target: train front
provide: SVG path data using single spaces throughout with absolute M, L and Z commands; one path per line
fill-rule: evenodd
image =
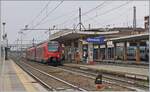
M 54 41 L 50 41 L 49 43 L 48 41 L 48 63 L 55 66 L 58 65 L 62 65 L 62 62 L 61 57 L 62 59 L 61 54 L 61 49 L 59 48 L 61 48 L 58 42 Z

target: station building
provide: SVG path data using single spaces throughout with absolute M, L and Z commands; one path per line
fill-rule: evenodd
M 147 31 L 149 28 L 149 16 L 145 16 L 144 19 L 144 26 Z
M 147 62 L 148 62 L 149 57 L 148 52 L 149 54 L 149 47 L 148 49 L 149 41 L 149 35 L 148 31 L 142 28 L 135 28 L 137 29 L 129 28 L 123 28 L 119 27 L 121 28 L 102 29 L 104 28 L 85 30 L 82 31 L 70 29 L 63 30 L 55 33 L 50 36 L 50 40 L 53 40 L 58 41 L 64 45 L 65 60 L 68 62 L 72 62 L 76 61 L 76 53 L 79 52 L 80 60 L 80 62 L 85 63 L 93 62 L 94 61 L 98 62 L 105 61 L 114 61 L 118 60 L 125 61 L 129 61 L 138 63 L 142 61 Z

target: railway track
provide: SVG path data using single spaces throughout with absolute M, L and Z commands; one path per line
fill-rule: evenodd
M 149 85 L 147 84 L 148 85 L 143 85 L 142 80 L 137 80 L 136 78 L 136 80 L 129 78 L 125 77 L 115 76 L 107 74 L 103 74 L 103 78 L 104 80 L 102 81 L 107 82 L 108 82 L 116 84 L 120 84 L 120 86 L 123 85 L 123 86 L 137 90 L 141 90 L 148 91 L 149 89 Z M 83 69 L 77 68 L 79 69 L 76 68 L 65 66 L 62 67 L 58 67 L 66 71 L 70 72 L 79 73 L 85 76 L 85 75 L 91 78 L 96 78 L 94 77 L 98 75 L 98 71 L 97 73 L 92 71 L 88 71 Z
M 27 71 L 39 70 L 37 71 L 39 72 L 43 72 L 47 74 L 40 77 L 41 76 L 38 76 L 43 74 L 38 74 L 35 76 L 42 79 L 43 77 L 50 81 L 52 81 L 54 80 L 49 80 L 49 78 L 44 76 L 50 75 L 54 77 L 52 78 L 55 80 L 59 79 L 63 81 L 63 82 L 67 82 L 67 84 L 70 84 L 74 86 L 74 88 L 70 88 L 70 85 L 69 87 L 67 86 L 66 88 L 66 86 L 62 88 L 58 88 L 65 84 L 61 84 L 57 87 L 53 87 L 55 83 L 56 85 L 58 83 L 54 81 L 54 83 L 54 84 L 49 85 L 51 84 L 47 83 L 47 81 L 42 83 L 44 83 L 45 86 L 45 84 L 49 86 L 50 85 L 50 87 L 47 87 L 48 89 L 53 90 L 58 90 L 62 89 L 60 90 L 71 89 L 75 90 L 90 91 L 97 91 L 96 87 L 95 86 L 94 81 L 96 77 L 97 74 L 96 73 L 92 73 L 78 69 L 78 70 L 76 69 L 63 66 L 61 67 L 54 67 L 50 66 L 35 62 L 27 61 L 24 59 L 22 59 L 21 62 L 16 62 L 19 63 L 24 66 L 26 66 L 25 69 L 29 68 L 27 67 L 33 67 Z M 126 81 L 117 80 L 109 76 L 109 79 L 107 76 L 107 78 L 103 76 L 104 78 L 103 83 L 107 85 L 109 91 L 109 89 L 113 90 L 114 91 L 128 91 L 139 90 L 135 88 L 133 86 L 125 85 L 125 83 L 121 83 Z M 109 86 L 112 85 L 114 86 Z M 113 89 L 110 88 L 115 88 Z
M 18 62 L 17 60 L 16 64 L 18 65 L 25 71 L 33 77 L 39 82 L 50 91 L 68 91 L 66 90 L 73 91 L 86 91 L 86 90 L 74 85 L 63 80 L 59 78 L 52 75 L 49 75 L 51 74 L 45 72 L 30 65 L 23 62 Z
M 24 62 L 23 63 L 21 59 L 21 62 L 20 59 L 14 56 L 11 56 L 11 57 L 15 62 L 18 66 L 19 66 L 30 75 L 35 78 L 38 82 L 46 88 L 47 88 L 48 91 L 70 91 L 68 92 L 73 91 L 84 91 L 86 92 L 86 90 L 77 86 L 74 85 L 61 79 L 50 74 L 43 71 L 28 64 Z

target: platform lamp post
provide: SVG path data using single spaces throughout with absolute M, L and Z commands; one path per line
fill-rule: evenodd
M 6 23 L 4 22 L 2 23 L 3 27 L 3 36 L 2 34 L 3 40 L 3 47 L 2 45 L 3 51 L 3 58 L 0 60 L 4 61 L 2 63 L 2 67 L 1 76 L 3 76 L 5 67 L 5 48 L 4 44 L 5 38 L 5 27 Z M 2 42 L 2 41 L 1 40 L 1 42 Z M 1 48 L 0 47 L 0 49 L 1 49 Z
M 28 25 L 25 25 L 25 29 L 21 29 L 18 33 L 20 34 L 20 56 L 22 56 L 23 52 L 22 48 L 23 50 L 23 45 L 22 47 L 23 43 L 22 45 L 23 41 L 23 36 L 22 38 L 23 34 L 23 31 L 28 29 Z
M 6 39 L 5 28 L 6 23 L 4 22 L 2 23 L 3 27 L 3 36 L 2 34 L 3 40 L 3 59 L 4 61 L 2 62 L 5 62 L 5 43 Z
M 21 31 L 17 33 L 21 34 L 20 35 L 20 42 L 21 40 L 20 45 L 20 57 L 22 54 L 22 38 L 23 32 Z
M 3 42 L 4 48 L 3 46 L 4 50 L 4 60 L 7 60 L 8 59 L 7 55 L 8 43 L 7 33 L 5 31 L 5 27 L 6 23 L 5 22 L 1 23 L 3 24 Z
M 17 54 L 19 58 L 19 45 L 18 47 L 19 43 L 19 39 L 15 40 L 17 41 Z

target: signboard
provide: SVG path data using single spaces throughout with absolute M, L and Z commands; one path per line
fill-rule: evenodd
M 93 45 L 95 46 L 92 48 L 97 49 L 99 48 L 99 45 Z
M 107 45 L 113 45 L 113 42 L 111 41 L 107 41 Z
M 88 43 L 88 59 L 87 64 L 89 60 L 90 62 L 93 61 L 93 44 L 92 43 Z
M 89 42 L 93 43 L 104 44 L 104 37 L 102 36 L 98 36 L 100 37 L 89 38 L 88 37 L 86 41 Z
M 100 45 L 100 48 L 105 48 L 105 45 Z
M 117 43 L 116 46 L 121 47 L 125 46 L 124 45 L 124 43 Z
M 114 45 L 112 41 L 107 41 L 107 46 L 110 47 L 114 47 Z
M 83 44 L 87 44 L 89 43 L 83 40 L 82 43 Z

